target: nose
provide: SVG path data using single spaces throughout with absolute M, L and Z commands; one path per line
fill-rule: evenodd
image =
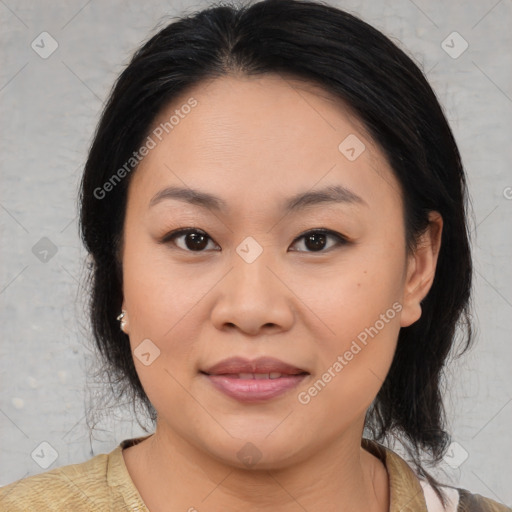
M 217 287 L 217 297 L 211 313 L 211 319 L 216 328 L 220 330 L 237 329 L 248 335 L 255 336 L 261 334 L 269 334 L 290 329 L 294 322 L 295 310 L 293 302 L 294 294 L 287 285 L 286 275 L 269 255 L 270 251 L 264 251 L 253 261 L 244 259 L 238 253 L 234 253 L 232 261 L 232 268 Z

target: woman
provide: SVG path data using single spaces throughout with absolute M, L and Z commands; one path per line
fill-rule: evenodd
M 384 35 L 346 12 L 319 3 L 293 0 L 268 0 L 243 7 L 217 6 L 171 23 L 140 48 L 116 83 L 102 117 L 84 171 L 81 192 L 82 239 L 93 258 L 91 316 L 94 336 L 115 382 L 125 383 L 155 421 L 155 434 L 125 441 L 109 454 L 98 455 L 85 463 L 63 467 L 4 486 L 0 495 L 5 510 L 201 510 L 357 511 L 512 510 L 496 501 L 437 483 L 421 466 L 420 451 L 439 463 L 449 444 L 439 386 L 443 365 L 453 343 L 456 324 L 467 322 L 472 268 L 467 234 L 465 177 L 456 143 L 434 94 L 417 66 Z M 411 465 L 380 442 L 399 436 L 416 463 Z

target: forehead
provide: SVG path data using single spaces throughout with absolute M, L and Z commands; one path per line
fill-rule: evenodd
M 384 156 L 346 105 L 315 84 L 284 75 L 275 74 L 255 77 L 228 76 L 201 82 L 178 96 L 159 113 L 148 132 L 155 145 L 143 159 L 134 176 L 134 183 L 154 191 L 164 186 L 175 185 L 206 189 L 221 197 L 229 197 L 230 193 L 242 202 L 252 197 L 269 200 L 275 194 L 289 196 L 304 190 L 339 184 L 370 200 L 386 186 L 387 193 L 397 195 L 399 187 Z

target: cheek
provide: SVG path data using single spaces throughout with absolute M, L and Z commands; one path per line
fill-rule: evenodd
M 153 242 L 148 244 L 143 235 L 137 236 L 127 231 L 125 248 L 123 256 L 123 289 L 125 305 L 129 315 L 130 329 L 130 342 L 137 371 L 144 387 L 149 396 L 154 386 L 174 386 L 171 375 L 182 381 L 180 376 L 190 372 L 196 362 L 197 340 L 201 339 L 200 330 L 205 321 L 196 316 L 202 311 L 198 306 L 202 298 L 212 286 L 213 282 L 209 284 L 208 279 L 201 279 L 201 272 L 185 266 L 176 267 L 159 247 L 157 251 Z M 144 340 L 150 340 L 157 348 L 158 356 L 148 367 L 137 360 L 137 350 Z
M 344 295 L 338 298 L 331 296 L 330 310 L 326 317 L 330 335 L 324 337 L 318 352 L 319 359 L 318 373 L 330 371 L 339 375 L 343 374 L 344 386 L 349 382 L 348 389 L 362 387 L 366 381 L 370 380 L 370 390 L 379 381 L 383 382 L 392 360 L 400 327 L 400 313 L 403 305 L 397 299 L 398 295 L 387 289 L 378 295 L 372 286 L 355 283 L 352 288 L 350 298 Z
M 127 231 L 125 248 L 123 256 L 123 290 L 126 306 L 130 316 L 131 333 L 134 329 L 139 335 L 151 335 L 157 338 L 161 338 L 172 333 L 180 321 L 199 302 L 201 295 L 205 293 L 206 284 L 198 276 L 201 272 L 197 266 L 178 264 L 166 254 L 165 247 L 158 245 L 144 233 L 139 233 L 134 230 L 133 234 Z
M 351 302 L 341 298 L 331 311 L 329 324 L 334 333 L 318 342 L 317 357 L 314 378 L 299 390 L 297 399 L 310 419 L 314 418 L 322 428 L 325 436 L 334 435 L 341 429 L 348 428 L 356 419 L 364 416 L 365 412 L 375 398 L 385 379 L 393 359 L 400 326 L 399 318 L 402 305 L 397 301 L 392 301 L 392 294 L 383 294 L 378 297 L 363 285 L 356 282 L 352 289 L 353 293 Z M 341 301 L 345 307 L 338 307 Z
M 314 414 L 325 415 L 325 411 L 335 409 L 343 417 L 363 412 L 372 402 L 383 383 L 393 359 L 400 327 L 400 315 L 403 307 L 400 301 L 402 286 L 404 259 L 402 247 L 399 242 L 389 243 L 383 241 L 358 252 L 357 258 L 348 260 L 323 281 L 323 285 L 310 283 L 309 304 L 326 327 L 322 328 L 323 336 L 318 339 L 316 375 L 317 379 L 310 388 L 303 388 L 304 395 L 301 402 L 310 404 Z M 325 282 L 329 282 L 329 289 L 325 289 Z
M 327 334 L 326 338 L 332 341 L 328 343 L 342 349 L 344 344 L 360 335 L 364 342 L 364 330 L 377 324 L 378 331 L 389 331 L 388 327 L 395 325 L 392 330 L 397 333 L 401 308 L 399 301 L 402 295 L 403 281 L 403 270 L 405 261 L 400 244 L 383 243 L 370 245 L 347 254 L 343 261 L 321 276 L 317 275 L 308 279 L 302 288 L 308 291 L 304 296 L 311 309 L 324 325 L 322 332 Z

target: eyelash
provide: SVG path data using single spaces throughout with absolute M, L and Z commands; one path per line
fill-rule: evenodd
M 328 252 L 334 248 L 348 244 L 349 240 L 341 234 L 331 230 L 320 228 L 317 229 L 309 230 L 301 234 L 294 240 L 292 245 L 309 235 L 314 234 L 320 234 L 329 236 L 337 240 L 337 244 L 331 247 L 326 250 L 322 249 L 318 251 L 294 251 L 297 252 L 304 252 L 313 254 L 316 253 L 324 253 Z M 205 232 L 197 228 L 185 228 L 172 231 L 163 237 L 161 243 L 166 244 L 170 242 L 174 242 L 175 239 L 188 234 L 193 233 L 203 235 L 209 238 L 212 242 L 214 240 Z M 206 250 L 194 251 L 177 247 L 180 249 L 187 252 L 200 254 L 206 252 Z

